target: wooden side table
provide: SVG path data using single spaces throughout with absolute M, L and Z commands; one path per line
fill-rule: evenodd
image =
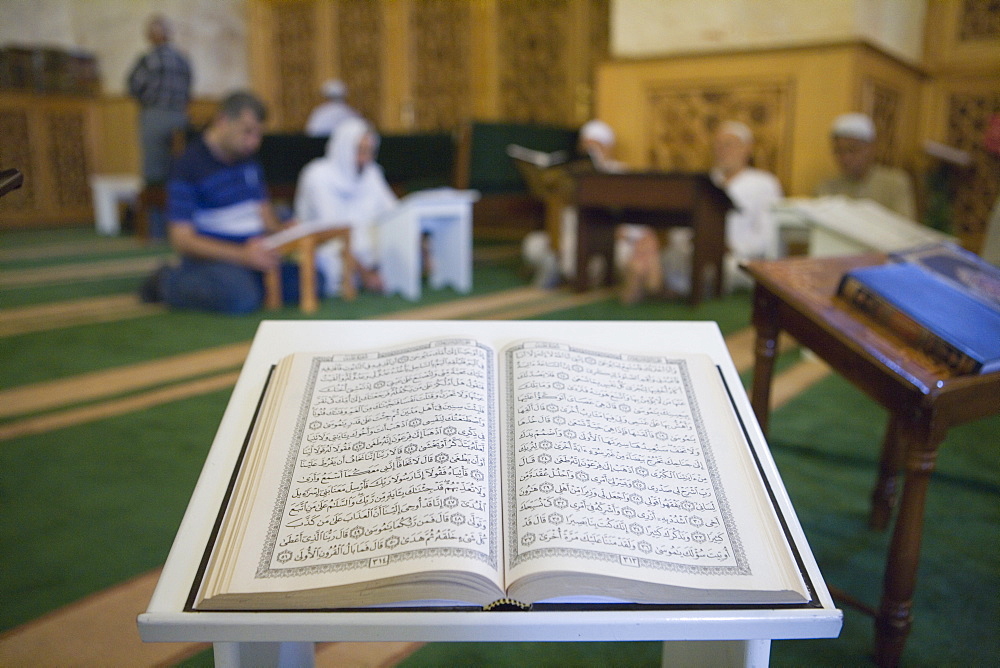
M 589 288 L 586 267 L 591 257 L 596 254 L 603 256 L 606 268 L 605 283 L 611 285 L 614 272 L 614 232 L 617 224 L 622 222 L 649 225 L 661 230 L 679 226 L 692 228 L 691 289 L 689 301 L 695 307 L 705 295 L 705 274 L 711 269 L 714 296 L 721 296 L 723 288 L 723 260 L 725 253 L 725 221 L 727 213 L 733 206 L 729 196 L 704 173 L 655 172 L 617 173 L 591 172 L 576 176 L 575 203 L 578 209 L 575 291 L 583 291 Z
M 742 267 L 756 280 L 752 320 L 757 332 L 756 361 L 750 400 L 762 429 L 766 432 L 771 384 L 779 332 L 786 331 L 889 412 L 889 421 L 882 446 L 878 476 L 873 494 L 870 525 L 879 530 L 888 527 L 897 496 L 897 476 L 902 468 L 904 482 L 886 563 L 880 604 L 875 616 L 875 654 L 878 665 L 891 666 L 898 664 L 912 623 L 912 601 L 915 591 L 926 494 L 939 447 L 950 427 L 1000 412 L 1000 373 L 958 376 L 862 314 L 853 311 L 834 296 L 842 273 L 852 268 L 885 263 L 884 254 L 842 257 L 808 258 L 747 262 Z

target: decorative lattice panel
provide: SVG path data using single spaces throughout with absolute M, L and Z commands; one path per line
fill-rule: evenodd
M 53 112 L 46 120 L 47 128 L 50 141 L 48 149 L 49 169 L 56 178 L 55 197 L 59 205 L 65 207 L 85 207 L 90 205 L 90 191 L 88 181 L 89 168 L 85 140 L 85 124 L 83 114 L 76 112 Z
M 376 122 L 381 118 L 382 81 L 381 76 L 382 61 L 381 57 L 383 32 L 380 4 L 367 0 L 343 0 L 339 3 L 337 36 L 340 56 L 340 72 L 348 87 L 350 104 L 364 117 Z
M 609 57 L 610 47 L 610 0 L 590 0 L 589 23 L 589 71 L 592 75 L 598 64 Z
M 414 4 L 410 19 L 414 42 L 414 83 L 413 88 L 415 125 L 418 129 L 427 130 L 452 129 L 471 115 L 470 31 L 471 27 L 470 4 L 451 0 L 423 0 Z
M 36 206 L 36 189 L 31 168 L 31 163 L 28 116 L 26 112 L 14 109 L 2 109 L 0 113 L 0 149 L 0 169 L 17 168 L 25 175 L 22 187 L 0 199 L 0 211 L 28 211 Z
M 316 37 L 314 4 L 310 2 L 294 2 L 290 3 L 274 3 L 273 9 L 275 45 L 272 51 L 277 57 L 279 103 L 283 125 L 290 127 L 303 127 L 315 100 L 315 43 Z
M 965 0 L 961 9 L 958 26 L 958 41 L 993 40 L 1000 39 L 1000 0 Z
M 903 96 L 901 92 L 882 81 L 872 78 L 865 78 L 862 82 L 862 110 L 872 118 L 876 129 L 876 160 L 883 164 L 901 166 L 901 159 L 898 135 L 900 124 L 900 110 Z
M 789 81 L 750 82 L 741 80 L 737 82 L 721 82 L 709 85 L 655 84 L 647 88 L 646 95 L 650 113 L 650 165 L 663 170 L 693 171 L 706 170 L 712 165 L 712 139 L 719 124 L 727 120 L 741 121 L 750 127 L 754 134 L 753 164 L 774 173 L 786 184 L 790 173 L 789 138 L 789 122 L 793 97 L 793 84 Z
M 553 0 L 545 2 L 524 2 L 516 0 L 502 0 L 498 4 L 498 22 L 500 50 L 500 88 L 503 93 L 501 117 L 513 121 L 567 124 L 573 120 L 573 91 L 569 90 L 570 75 L 569 68 L 570 60 L 568 31 L 572 26 L 571 8 L 567 0 Z
M 1000 156 L 987 151 L 984 146 L 985 132 L 989 118 L 1000 113 L 1000 91 L 989 93 L 958 93 L 950 95 L 948 106 L 948 122 L 946 143 L 969 152 L 972 156 L 972 166 L 956 180 L 952 203 L 952 232 L 963 239 L 981 239 L 992 207 L 1000 194 Z

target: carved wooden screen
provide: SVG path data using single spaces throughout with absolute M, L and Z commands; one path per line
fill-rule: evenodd
M 904 167 L 899 144 L 900 113 L 902 97 L 901 92 L 885 82 L 869 77 L 862 80 L 862 99 L 861 110 L 872 118 L 876 129 L 876 160 L 883 164 Z
M 573 91 L 570 86 L 570 37 L 568 33 L 572 26 L 571 6 L 567 0 L 553 0 L 546 2 L 523 2 L 516 0 L 501 0 L 498 4 L 498 23 L 500 52 L 499 82 L 501 93 L 501 118 L 514 121 L 566 124 L 573 116 Z
M 71 209 L 89 207 L 91 202 L 88 175 L 91 171 L 88 159 L 88 153 L 85 137 L 86 127 L 84 114 L 79 111 L 54 111 L 45 118 L 49 140 L 47 163 L 54 181 L 53 191 L 56 202 L 60 208 Z
M 590 0 L 588 9 L 589 37 L 588 69 L 591 79 L 596 71 L 598 65 L 609 56 L 610 42 L 610 0 Z
M 411 29 L 414 39 L 414 79 L 412 88 L 414 104 L 414 123 L 417 128 L 423 130 L 453 129 L 470 116 L 472 105 L 471 95 L 470 46 L 471 15 L 469 3 L 448 0 L 424 0 L 414 4 L 410 19 Z
M 376 122 L 382 118 L 382 69 L 383 27 L 381 4 L 367 0 L 339 0 L 338 9 L 337 34 L 341 77 L 348 86 L 350 104 L 363 116 Z
M 970 41 L 987 39 L 994 40 L 1000 37 L 1000 3 L 996 0 L 964 0 L 959 19 L 958 36 L 959 41 Z
M 29 118 L 26 110 L 14 108 L 0 108 L 0 135 L 3 139 L 0 143 L 0 169 L 15 168 L 20 170 L 26 177 L 21 188 L 0 199 L 0 221 L 5 221 L 10 213 L 28 213 L 38 205 L 37 193 L 38 189 L 31 166 L 32 160 L 29 135 Z
M 938 97 L 932 103 L 943 112 L 942 124 L 934 128 L 936 137 L 947 144 L 967 151 L 971 157 L 970 167 L 956 171 L 950 182 L 949 200 L 951 231 L 962 239 L 963 243 L 973 250 L 979 249 L 991 210 L 1000 195 L 1000 156 L 987 149 L 984 143 L 987 126 L 991 118 L 1000 114 L 1000 4 L 997 0 L 958 0 L 947 2 L 934 1 L 929 8 L 935 11 L 932 22 L 928 24 L 929 44 L 928 54 L 938 70 L 933 89 Z
M 93 134 L 90 102 L 83 99 L 55 99 L 44 96 L 25 95 L 0 104 L 0 168 L 18 168 L 24 175 L 23 186 L 0 199 L 0 224 L 14 226 L 52 224 L 76 224 L 92 219 L 91 192 L 88 177 L 93 171 L 89 139 Z
M 719 124 L 727 120 L 741 121 L 750 127 L 754 134 L 753 164 L 759 168 L 773 172 L 786 184 L 790 175 L 790 119 L 794 88 L 792 81 L 764 81 L 749 83 L 742 79 L 738 81 L 693 85 L 671 83 L 648 86 L 646 93 L 650 117 L 648 125 L 650 136 L 650 163 L 655 169 L 685 171 L 707 170 L 712 164 L 712 138 Z
M 314 44 L 316 39 L 315 22 L 315 10 L 313 2 L 290 2 L 286 3 L 274 3 L 273 8 L 274 29 L 273 36 L 274 41 L 273 52 L 277 59 L 278 103 L 280 107 L 279 119 L 284 127 L 303 128 L 315 101 L 316 91 L 315 57 Z
M 1000 193 L 1000 156 L 986 150 L 984 143 L 985 131 L 990 118 L 995 115 L 1000 115 L 1000 89 L 989 92 L 953 93 L 949 99 L 946 143 L 969 152 L 972 157 L 972 165 L 956 181 L 952 201 L 952 232 L 963 239 L 981 239 L 991 210 Z

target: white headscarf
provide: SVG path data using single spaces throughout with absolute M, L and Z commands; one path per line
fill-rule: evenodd
M 347 226 L 352 228 L 351 248 L 357 259 L 367 267 L 375 263 L 374 226 L 377 218 L 396 206 L 397 198 L 388 185 L 381 167 L 372 160 L 359 170 L 357 162 L 358 147 L 366 133 L 376 137 L 374 129 L 362 118 L 349 118 L 339 125 L 327 144 L 326 155 L 307 164 L 300 174 L 295 200 L 295 213 L 300 222 Z
M 374 130 L 364 119 L 354 117 L 344 120 L 327 142 L 325 158 L 321 159 L 327 163 L 324 170 L 328 175 L 330 185 L 340 193 L 350 194 L 360 188 L 367 172 L 382 172 L 378 165 L 373 162 L 368 163 L 359 171 L 357 161 L 358 148 L 364 136 L 370 134 L 377 144 L 378 138 Z

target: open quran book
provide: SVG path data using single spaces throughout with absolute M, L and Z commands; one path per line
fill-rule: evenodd
M 812 599 L 718 369 L 707 355 L 619 354 L 610 350 L 535 339 L 518 341 L 497 350 L 484 341 L 447 337 L 372 350 L 295 354 L 280 360 L 271 373 L 190 604 L 194 610 L 342 609 L 375 606 L 483 606 L 509 599 L 520 604 L 657 604 L 661 605 L 806 604 Z

